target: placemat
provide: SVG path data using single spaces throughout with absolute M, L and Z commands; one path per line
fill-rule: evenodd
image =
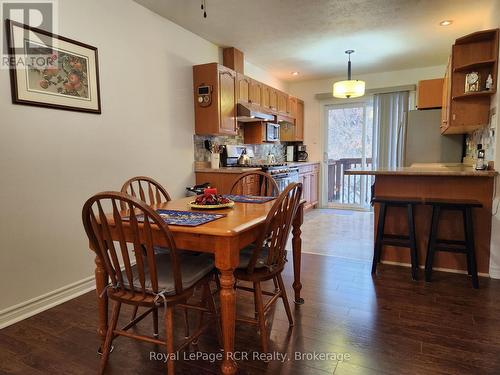
M 226 214 L 218 214 L 198 212 L 157 209 L 156 211 L 163 219 L 168 225 L 187 226 L 195 227 L 221 218 L 226 216 Z M 143 214 L 135 216 L 139 222 L 144 221 Z M 123 220 L 128 220 L 130 217 L 124 217 Z
M 223 195 L 224 197 L 229 199 L 235 202 L 244 203 L 263 203 L 276 199 L 276 197 L 261 196 L 245 195 Z

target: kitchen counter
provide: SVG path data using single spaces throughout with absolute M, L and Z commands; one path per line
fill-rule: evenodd
M 344 173 L 354 175 L 376 175 L 373 190 L 374 196 L 388 196 L 401 198 L 442 199 L 473 199 L 482 203 L 482 208 L 474 208 L 473 213 L 475 246 L 478 272 L 486 276 L 489 271 L 491 228 L 491 218 L 493 198 L 493 190 L 496 171 L 474 171 L 471 166 L 465 166 L 461 164 L 418 164 L 408 168 L 404 168 L 365 170 L 360 169 L 350 170 Z M 431 206 L 419 204 L 415 208 L 414 212 L 419 263 L 421 267 L 425 264 L 431 220 Z M 445 239 L 459 239 L 464 238 L 462 218 L 460 212 L 446 212 L 442 214 L 439 230 L 439 237 Z M 466 260 L 464 255 L 444 252 L 438 252 L 435 257 L 434 268 L 462 272 L 466 271 Z M 407 233 L 406 213 L 399 208 L 392 208 L 387 211 L 386 222 L 386 233 L 398 234 Z M 386 246 L 382 253 L 381 261 L 391 264 L 410 264 L 409 249 Z M 377 227 L 380 208 L 376 203 L 374 206 L 375 216 L 373 231 Z
M 498 171 L 491 170 L 477 171 L 471 166 L 460 164 L 438 164 L 431 163 L 427 164 L 420 164 L 409 167 L 372 169 L 361 169 L 355 168 L 344 171 L 345 175 L 390 175 L 413 176 L 456 176 L 479 177 L 493 177 L 497 175 Z
M 298 167 L 309 165 L 319 164 L 321 162 L 317 161 L 308 161 L 306 162 L 289 162 L 285 163 L 289 166 Z
M 223 167 L 216 169 L 214 169 L 206 167 L 198 167 L 196 168 L 195 169 L 195 173 L 223 173 L 240 174 L 248 172 L 256 171 L 260 171 L 261 169 L 262 168 L 248 167 Z

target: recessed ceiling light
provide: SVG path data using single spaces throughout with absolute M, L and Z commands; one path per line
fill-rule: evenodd
M 442 26 L 448 26 L 452 24 L 454 22 L 451 20 L 444 20 L 440 22 L 439 25 Z
M 294 76 L 300 75 L 299 74 L 299 72 L 297 71 L 295 71 L 290 73 Z

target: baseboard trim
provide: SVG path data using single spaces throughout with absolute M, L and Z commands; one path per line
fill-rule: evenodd
M 95 280 L 94 276 L 89 276 L 89 277 L 34 298 L 20 303 L 0 311 L 0 329 L 4 328 L 15 323 L 49 309 L 55 306 L 95 289 Z
M 452 273 L 463 274 L 467 274 L 467 271 L 463 270 L 458 270 L 445 268 L 437 267 L 433 267 L 432 270 L 435 271 L 447 272 Z M 411 263 L 407 263 L 388 261 L 382 260 L 381 263 L 390 265 L 394 265 L 407 267 L 411 267 Z M 478 276 L 485 277 L 490 277 L 491 274 L 478 272 Z M 419 266 L 420 269 L 424 269 L 426 267 L 422 265 Z

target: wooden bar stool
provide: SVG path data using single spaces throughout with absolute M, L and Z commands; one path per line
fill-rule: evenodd
M 372 203 L 380 203 L 380 210 L 377 228 L 372 266 L 372 274 L 376 274 L 377 264 L 380 262 L 382 250 L 384 245 L 400 247 L 406 247 L 410 248 L 412 275 L 412 280 L 418 280 L 418 253 L 415 233 L 414 212 L 414 206 L 423 202 L 418 198 L 381 197 L 373 197 Z M 403 235 L 385 234 L 385 228 L 386 214 L 389 207 L 407 207 L 408 233 Z
M 424 204 L 432 206 L 432 216 L 425 270 L 425 280 L 430 283 L 432 276 L 432 270 L 435 251 L 443 251 L 457 253 L 466 254 L 468 274 L 472 276 L 473 287 L 477 289 L 479 287 L 475 252 L 473 227 L 472 208 L 482 208 L 481 202 L 473 200 L 460 200 L 438 199 L 426 199 Z M 444 210 L 462 212 L 463 223 L 464 227 L 464 240 L 446 240 L 438 238 L 438 230 L 440 215 Z

